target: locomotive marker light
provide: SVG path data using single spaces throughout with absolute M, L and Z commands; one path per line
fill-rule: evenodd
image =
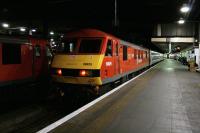
M 79 75 L 82 77 L 88 76 L 92 76 L 92 74 L 93 76 L 92 71 L 88 70 L 80 70 Z
M 58 68 L 57 73 L 59 76 L 62 76 L 62 71 L 63 70 L 59 69 Z
M 80 76 L 85 76 L 89 74 L 85 71 L 87 70 L 81 70 L 80 72 Z

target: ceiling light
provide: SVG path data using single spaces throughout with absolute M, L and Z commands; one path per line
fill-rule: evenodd
M 184 7 L 181 7 L 180 11 L 184 13 L 185 13 L 189 12 L 190 8 L 189 6 L 185 4 L 185 5 L 182 6 Z
M 21 27 L 20 30 L 21 32 L 25 32 L 27 30 L 23 27 Z
M 54 35 L 54 32 L 52 31 L 51 30 L 50 35 Z
M 185 22 L 185 20 L 181 19 L 177 22 L 180 24 L 184 24 Z
M 2 27 L 7 28 L 9 27 L 9 24 L 7 23 L 2 23 Z
M 36 29 L 33 29 L 30 31 L 35 32 L 36 32 Z

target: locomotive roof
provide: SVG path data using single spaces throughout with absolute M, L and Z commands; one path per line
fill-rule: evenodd
M 148 49 L 134 44 L 123 40 L 120 40 L 120 43 L 124 45 L 136 48 L 142 50 L 148 50 Z
M 67 33 L 65 37 L 69 38 L 78 37 L 109 37 L 114 38 L 120 40 L 120 43 L 124 45 L 134 47 L 138 49 L 147 50 L 147 49 L 137 45 L 133 44 L 133 43 L 122 40 L 121 39 L 116 37 L 112 35 L 96 29 L 81 29 L 81 30 L 68 33 Z

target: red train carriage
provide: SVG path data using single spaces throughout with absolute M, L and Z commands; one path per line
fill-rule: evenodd
M 22 38 L 10 37 L 0 36 L 0 86 L 11 85 L 9 84 L 19 83 L 36 80 L 37 79 L 46 74 L 47 74 L 49 57 L 51 54 L 47 45 L 48 43 L 46 40 L 42 39 L 36 39 L 28 37 L 29 38 Z
M 59 52 L 55 54 L 51 67 L 52 67 L 52 78 L 54 82 L 61 83 L 67 86 L 67 84 L 85 85 L 92 86 L 97 89 L 101 88 L 102 85 L 124 79 L 135 72 L 148 66 L 149 66 L 149 50 L 124 41 L 118 38 L 111 35 L 98 30 L 90 29 L 86 29 L 66 34 L 64 39 L 59 48 Z

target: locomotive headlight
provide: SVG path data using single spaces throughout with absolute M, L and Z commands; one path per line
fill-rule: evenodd
M 57 69 L 57 73 L 60 77 L 62 74 L 62 70 L 61 69 Z

